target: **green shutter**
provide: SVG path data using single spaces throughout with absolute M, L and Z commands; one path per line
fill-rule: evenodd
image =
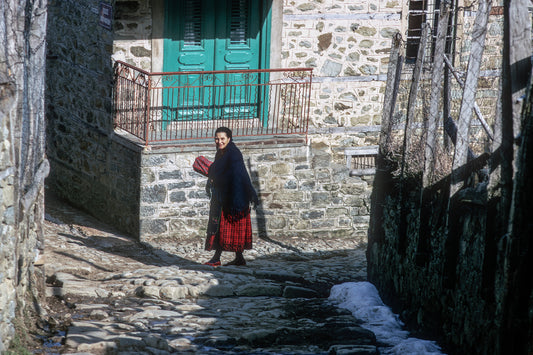
M 270 10 L 270 3 L 267 7 L 262 1 L 242 0 L 165 0 L 164 48 L 163 71 L 168 72 L 256 69 L 268 67 L 269 33 L 261 33 L 270 28 L 270 16 L 265 16 L 265 9 Z M 164 120 L 180 120 L 221 118 L 228 114 L 242 113 L 244 117 L 256 117 L 260 104 L 257 89 L 237 89 L 229 84 L 233 82 L 247 84 L 251 76 L 240 74 L 225 74 L 209 78 L 209 82 L 205 82 L 206 76 L 199 75 L 189 76 L 187 82 L 173 82 L 169 79 L 164 80 L 164 84 L 173 86 L 188 85 L 196 87 L 186 94 L 169 91 L 163 98 L 163 105 L 167 108 Z M 220 92 L 213 89 L 212 84 L 224 85 Z

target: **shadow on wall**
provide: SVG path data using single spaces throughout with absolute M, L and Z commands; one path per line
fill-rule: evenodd
M 266 219 L 265 207 L 261 200 L 261 188 L 259 180 L 259 174 L 256 170 L 252 170 L 251 159 L 248 157 L 247 162 L 248 168 L 252 182 L 256 187 L 256 191 L 259 197 L 259 203 L 256 208 L 257 232 L 258 237 L 263 240 L 277 245 L 285 249 L 290 250 L 294 252 L 300 253 L 302 251 L 297 248 L 273 239 L 268 236 L 267 226 Z

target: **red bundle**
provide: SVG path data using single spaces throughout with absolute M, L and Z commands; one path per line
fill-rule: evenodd
M 193 169 L 197 172 L 205 176 L 208 176 L 208 172 L 209 166 L 213 163 L 203 156 L 198 156 L 195 160 L 193 164 Z

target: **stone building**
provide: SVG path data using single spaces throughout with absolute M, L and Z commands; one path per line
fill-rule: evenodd
M 24 329 L 39 311 L 38 303 L 44 291 L 44 274 L 41 256 L 44 249 L 42 227 L 44 216 L 44 179 L 48 172 L 49 166 L 44 153 L 44 89 L 46 10 L 46 1 L 35 2 L 8 0 L 0 4 L 0 42 L 2 46 L 0 55 L 0 164 L 0 353 L 4 353 L 10 346 L 17 332 Z
M 394 128 L 397 114 L 389 116 L 390 123 L 383 119 L 377 170 L 375 177 L 367 251 L 368 278 L 379 290 L 385 302 L 398 310 L 411 331 L 421 334 L 437 334 L 449 354 L 531 354 L 533 349 L 533 281 L 531 277 L 532 263 L 532 183 L 525 178 L 532 172 L 533 130 L 531 72 L 532 35 L 530 2 L 526 1 L 505 2 L 503 8 L 480 0 L 474 24 L 465 22 L 463 28 L 470 28 L 468 51 L 460 51 L 462 58 L 469 57 L 468 72 L 463 76 L 464 88 L 451 86 L 445 75 L 437 75 L 445 66 L 433 65 L 430 83 L 419 80 L 419 90 L 403 90 L 410 97 L 422 101 L 427 94 L 419 91 L 431 91 L 432 100 L 425 102 L 429 118 L 426 127 L 436 120 L 445 121 L 445 129 L 425 130 L 422 134 L 415 124 Z M 403 77 L 398 75 L 398 87 L 415 87 L 415 74 L 407 73 L 408 83 L 401 82 Z M 390 111 L 406 111 L 403 98 Z M 440 101 L 451 108 L 449 114 L 433 105 Z M 438 33 L 436 43 L 446 44 L 446 33 Z M 490 123 L 475 127 L 471 123 L 484 120 Z M 394 144 L 395 139 L 403 141 L 401 148 Z M 461 109 L 458 115 L 453 109 L 459 105 Z M 416 112 L 408 116 L 416 121 Z
M 242 150 L 262 203 L 252 216 L 255 233 L 276 238 L 290 238 L 304 235 L 320 238 L 351 238 L 356 246 L 366 243 L 370 205 L 369 199 L 373 178 L 372 167 L 377 143 L 392 37 L 398 32 L 416 44 L 416 31 L 421 22 L 409 22 L 418 12 L 412 9 L 418 2 L 379 1 L 312 1 L 266 0 L 258 2 L 236 1 L 185 1 L 177 3 L 162 0 L 96 1 L 79 2 L 68 0 L 49 5 L 47 82 L 48 154 L 52 168 L 48 184 L 66 199 L 143 241 L 154 243 L 204 238 L 209 200 L 204 191 L 205 179 L 192 171 L 192 162 L 198 154 L 214 159 L 214 148 L 210 139 L 217 124 L 226 122 L 206 117 L 175 122 L 164 118 L 170 112 L 193 115 L 198 109 L 175 108 L 166 112 L 170 101 L 186 99 L 166 94 L 138 106 L 129 98 L 112 101 L 114 80 L 113 66 L 120 60 L 139 69 L 125 68 L 136 75 L 130 82 L 150 81 L 151 89 L 156 91 L 170 76 L 160 75 L 157 84 L 151 81 L 155 73 L 222 70 L 255 70 L 284 69 L 283 73 L 269 72 L 270 78 L 306 82 L 312 85 L 302 100 L 310 105 L 296 118 L 303 120 L 294 134 L 239 134 L 239 123 L 261 131 L 273 121 L 272 106 L 281 111 L 272 95 L 263 101 L 263 119 L 235 120 L 235 141 Z M 162 139 L 150 141 L 144 136 L 132 135 L 135 130 L 113 119 L 119 105 L 126 102 L 129 112 L 142 112 L 160 106 L 160 138 L 167 127 L 183 124 L 196 135 L 203 129 L 207 134 L 197 139 Z M 312 78 L 293 76 L 287 73 L 298 68 L 312 68 Z M 471 20 L 467 11 L 461 10 L 459 22 L 464 29 Z M 468 45 L 458 39 L 456 43 L 459 60 Z M 205 99 L 207 86 L 202 84 L 193 91 Z M 432 4 L 422 11 L 430 20 L 435 14 Z M 153 128 L 155 121 L 149 121 L 145 129 Z M 251 104 L 238 106 L 249 111 Z M 259 85 L 272 85 L 266 80 Z

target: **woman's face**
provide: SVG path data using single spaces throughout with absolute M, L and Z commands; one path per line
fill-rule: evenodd
M 217 132 L 215 136 L 215 143 L 218 150 L 222 150 L 226 148 L 227 144 L 230 142 L 231 138 L 228 138 L 227 134 L 224 132 Z

